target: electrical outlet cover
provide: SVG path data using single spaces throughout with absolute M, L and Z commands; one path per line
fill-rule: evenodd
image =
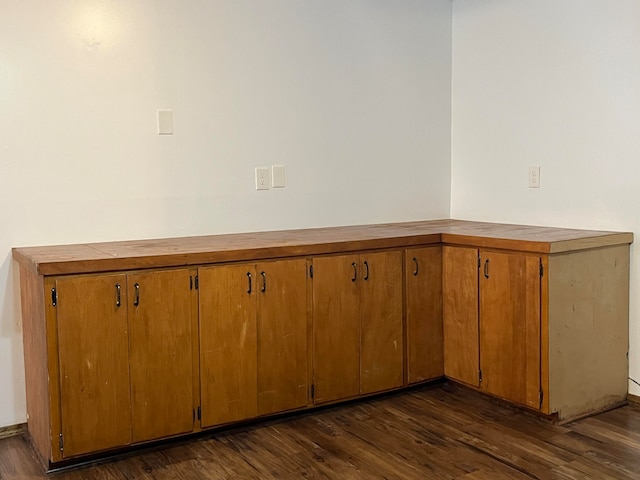
M 256 190 L 269 190 L 270 186 L 270 182 L 269 167 L 259 167 L 255 169 L 255 174 Z

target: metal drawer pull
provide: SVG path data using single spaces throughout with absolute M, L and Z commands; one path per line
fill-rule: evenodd
M 364 265 L 366 268 L 366 272 L 364 278 L 365 281 L 367 281 L 369 277 L 369 266 L 367 261 L 364 261 Z
M 414 276 L 417 276 L 419 271 L 419 266 L 416 256 L 415 258 L 414 256 L 413 261 L 415 265 L 415 269 L 413 273 Z
M 487 259 L 485 260 L 484 269 L 484 274 L 485 278 L 489 279 L 489 259 Z
M 354 282 L 356 282 L 357 276 L 357 266 L 355 262 L 352 262 L 352 266 L 354 270 L 354 275 L 351 281 Z
M 116 292 L 116 307 L 118 307 L 118 309 L 121 305 L 121 285 L 118 283 L 115 284 Z
M 262 293 L 266 292 L 267 281 L 266 278 L 266 274 L 263 270 L 261 273 L 261 275 L 263 280 L 263 284 L 261 290 Z
M 140 303 L 140 285 L 137 283 L 134 284 L 135 292 L 135 299 L 133 303 L 134 306 L 138 306 Z
M 252 276 L 250 272 L 247 272 L 248 282 L 248 288 L 247 293 L 250 294 L 252 293 Z

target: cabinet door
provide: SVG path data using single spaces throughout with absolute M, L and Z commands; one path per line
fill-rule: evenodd
M 257 350 L 258 380 L 258 414 L 262 415 L 307 406 L 307 265 L 305 259 L 296 259 L 261 263 L 257 265 L 256 271 L 258 278 Z
M 61 420 L 64 443 L 63 457 L 67 458 L 81 454 L 130 444 L 132 439 L 129 379 L 128 333 L 126 301 L 126 277 L 122 275 L 97 275 L 56 279 L 58 340 L 60 369 L 61 409 Z
M 478 294 L 478 250 L 473 248 L 443 246 L 443 304 L 444 370 L 447 377 L 475 386 L 479 386 L 479 369 Z
M 360 332 L 358 280 L 358 268 L 359 258 L 356 254 L 345 256 L 319 257 L 313 260 L 313 326 L 315 402 L 322 403 L 359 395 L 360 379 Z
M 490 252 L 482 252 L 481 259 L 482 270 L 480 278 L 480 343 L 482 378 L 482 388 L 491 393 L 509 400 L 535 408 L 540 408 L 540 257 L 522 255 Z
M 133 441 L 138 442 L 193 431 L 193 381 L 190 285 L 189 270 L 181 269 L 128 275 L 130 343 L 130 360 L 132 407 Z
M 257 285 L 254 265 L 232 265 L 226 266 L 199 268 L 200 349 L 202 428 L 255 417 L 257 413 L 257 346 L 256 305 Z
M 392 252 L 363 254 L 360 258 L 361 271 L 359 280 L 360 286 L 361 350 L 360 355 L 360 394 L 366 394 L 395 388 L 403 385 L 403 355 L 404 349 L 402 327 L 402 251 Z
M 437 246 L 406 250 L 405 255 L 406 332 L 407 368 L 407 380 L 409 384 L 440 377 L 444 375 L 443 344 L 442 274 L 442 247 Z

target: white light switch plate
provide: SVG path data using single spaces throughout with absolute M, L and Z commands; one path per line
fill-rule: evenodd
M 273 188 L 285 188 L 285 169 L 284 165 L 272 165 L 272 184 Z
M 157 110 L 158 130 L 158 135 L 173 135 L 173 117 L 172 110 Z

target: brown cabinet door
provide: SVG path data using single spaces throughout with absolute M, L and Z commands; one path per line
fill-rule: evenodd
M 440 377 L 444 375 L 443 344 L 442 271 L 442 246 L 411 249 L 405 251 L 405 273 L 407 380 L 409 384 Z
M 480 361 L 482 373 L 482 388 L 488 392 L 509 400 L 535 408 L 540 408 L 540 257 L 492 252 L 481 252 L 480 299 Z
M 360 393 L 365 394 L 382 391 L 402 386 L 403 382 L 403 354 L 404 350 L 402 328 L 402 251 L 392 252 L 361 254 L 360 259 L 360 274 L 358 280 L 360 287 L 361 349 L 360 354 Z
M 61 420 L 64 443 L 63 457 L 67 458 L 81 454 L 130 444 L 132 440 L 129 380 L 129 370 L 126 275 L 96 275 L 56 279 L 58 340 L 60 369 L 61 409 Z M 50 432 L 57 436 L 59 432 Z
M 190 274 L 187 269 L 128 274 L 130 346 L 130 358 L 133 441 L 138 442 L 193 431 L 193 390 Z
M 258 293 L 257 336 L 258 415 L 263 415 L 307 406 L 308 393 L 307 380 L 307 267 L 305 259 L 296 259 L 259 263 L 256 268 Z
M 443 246 L 443 325 L 444 347 L 444 370 L 447 377 L 475 386 L 479 386 L 479 350 L 478 285 L 478 250 L 474 248 Z
M 256 305 L 259 286 L 254 265 L 245 264 L 202 268 L 198 271 L 199 282 L 200 349 L 202 428 L 255 417 L 257 413 L 257 344 Z
M 355 255 L 320 257 L 313 259 L 313 332 L 315 403 L 329 402 L 358 395 L 360 390 L 360 324 L 359 311 L 360 307 L 358 285 L 359 273 L 359 257 Z

